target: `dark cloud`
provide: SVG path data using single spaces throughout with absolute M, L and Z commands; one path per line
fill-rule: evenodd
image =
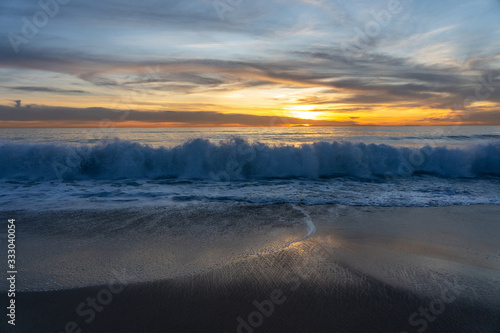
M 250 126 L 274 126 L 285 125 L 306 124 L 327 126 L 332 125 L 355 125 L 355 122 L 305 120 L 291 117 L 262 116 L 242 114 L 226 114 L 208 111 L 157 111 L 115 110 L 103 108 L 88 108 L 82 109 L 76 108 L 54 107 L 41 107 L 21 108 L 5 106 L 0 106 L 0 120 L 5 121 L 25 122 L 32 121 L 55 122 L 66 122 L 69 124 L 83 122 L 93 123 L 97 125 L 101 122 L 114 122 L 118 123 L 129 122 L 158 123 L 177 123 L 183 125 L 227 125 L 236 124 Z
M 42 87 L 34 86 L 19 86 L 15 87 L 11 87 L 8 89 L 17 90 L 18 90 L 30 92 L 41 92 L 54 93 L 75 94 L 85 94 L 86 92 L 82 90 L 71 90 L 55 88 Z
M 425 120 L 430 120 L 435 122 L 450 123 L 464 123 L 476 125 L 489 125 L 500 126 L 500 110 L 495 110 L 493 111 L 485 111 L 467 112 L 463 112 L 457 113 L 453 115 L 444 117 L 433 117 L 425 118 Z

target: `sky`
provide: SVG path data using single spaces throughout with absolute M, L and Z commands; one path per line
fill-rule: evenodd
M 418 0 L 275 0 L 1 0 L 0 5 L 0 127 L 9 127 L 166 126 L 251 126 L 436 125 L 500 125 L 500 0 Z

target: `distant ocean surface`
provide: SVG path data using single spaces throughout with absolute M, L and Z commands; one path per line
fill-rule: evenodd
M 167 205 L 197 202 L 292 203 L 390 206 L 431 206 L 485 204 L 500 204 L 500 127 L 486 126 L 458 126 L 454 127 L 313 127 L 227 128 L 39 129 L 0 129 L 0 210 L 33 209 L 98 208 L 153 205 Z

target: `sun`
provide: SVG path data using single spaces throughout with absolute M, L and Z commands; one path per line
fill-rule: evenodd
M 296 105 L 298 106 L 293 106 L 285 108 L 289 111 L 289 112 L 291 116 L 302 119 L 316 120 L 320 114 L 317 112 L 311 111 L 316 107 L 313 105 Z
M 305 111 L 292 111 L 291 114 L 293 117 L 303 119 L 314 120 L 318 118 L 313 114 L 313 113 Z

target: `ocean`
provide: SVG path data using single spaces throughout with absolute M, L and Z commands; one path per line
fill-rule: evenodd
M 416 127 L 287 127 L 251 128 L 126 128 L 0 129 L 0 210 L 20 209 L 109 208 L 122 206 L 175 205 L 180 203 L 215 202 L 333 204 L 363 206 L 433 206 L 487 204 L 500 204 L 500 126 Z

